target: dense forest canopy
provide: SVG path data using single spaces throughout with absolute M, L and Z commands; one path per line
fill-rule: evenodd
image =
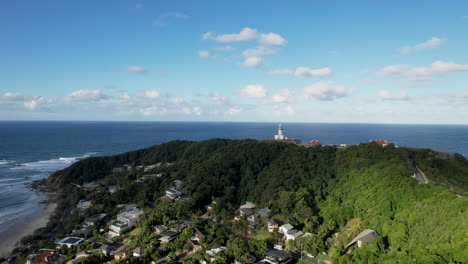
M 276 217 L 314 235 L 303 243 L 312 251 L 318 252 L 327 250 L 334 257 L 334 263 L 356 262 L 361 263 L 468 263 L 468 201 L 468 162 L 462 155 L 441 153 L 423 149 L 397 148 L 391 144 L 385 148 L 372 143 L 339 148 L 332 146 L 306 147 L 285 142 L 262 142 L 254 140 L 238 140 L 214 139 L 201 142 L 175 141 L 110 157 L 100 157 L 83 160 L 50 176 L 47 182 L 58 189 L 67 190 L 71 183 L 80 184 L 101 179 L 127 187 L 119 193 L 121 201 L 143 204 L 149 200 L 156 200 L 175 179 L 184 180 L 185 192 L 191 195 L 186 210 L 192 214 L 203 214 L 206 205 L 216 201 L 215 213 L 222 219 L 230 218 L 239 205 L 250 200 L 262 207 L 268 207 Z M 171 162 L 173 166 L 156 168 L 153 172 L 164 172 L 166 177 L 155 179 L 150 186 L 139 187 L 133 182 L 140 174 L 119 176 L 112 171 L 127 164 L 133 166 L 154 164 L 159 162 Z M 361 231 L 368 228 L 375 230 L 380 236 L 368 245 L 355 249 L 351 254 L 347 254 L 346 244 Z M 429 184 L 420 184 L 411 177 L 418 167 L 429 179 Z

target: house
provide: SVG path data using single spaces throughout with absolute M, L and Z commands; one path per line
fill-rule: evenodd
M 240 216 L 247 216 L 253 213 L 254 211 L 254 209 L 250 208 L 241 208 L 239 212 L 240 212 Z
M 386 147 L 388 144 L 388 142 L 384 140 L 372 140 L 368 142 L 372 142 L 383 147 Z
M 226 250 L 228 248 L 224 246 L 220 246 L 219 248 L 214 248 L 206 251 L 206 255 L 207 254 L 211 257 L 210 261 L 213 262 L 215 259 L 216 255 L 217 255 L 222 251 Z
M 179 189 L 174 187 L 172 188 L 171 188 L 167 190 L 166 191 L 166 196 L 171 199 L 174 199 L 182 195 L 182 191 Z
M 351 246 L 357 242 L 358 246 L 359 247 L 360 247 L 364 244 L 367 244 L 371 242 L 375 237 L 380 236 L 374 230 L 370 229 L 365 229 L 365 230 L 358 234 L 345 248 L 347 248 Z
M 181 232 L 170 230 L 168 230 L 161 234 L 161 236 L 158 240 L 162 243 L 167 243 L 175 239 L 180 233 Z
M 288 232 L 289 233 L 284 234 L 287 240 L 293 240 L 293 241 L 300 236 L 303 235 L 303 232 L 295 229 L 293 229 Z
M 283 251 L 274 249 L 270 249 L 266 254 L 266 258 L 263 261 L 267 263 L 275 264 L 279 264 L 288 263 L 292 261 L 291 255 Z
M 72 235 L 76 235 L 87 238 L 89 236 L 90 232 L 88 230 L 84 229 L 80 229 L 76 230 L 73 230 L 71 234 Z
M 268 222 L 268 231 L 270 232 L 274 232 L 275 227 L 276 228 L 279 228 L 279 223 L 274 219 L 270 219 Z
M 101 253 L 105 256 L 109 256 L 111 252 L 115 250 L 115 247 L 114 247 L 110 245 L 104 244 L 100 247 Z
M 82 222 L 82 226 L 85 227 L 94 226 L 100 220 L 106 216 L 106 214 L 104 213 L 100 214 L 93 215 L 87 218 Z
M 66 246 L 69 248 L 71 248 L 80 244 L 85 241 L 85 239 L 76 237 L 66 237 L 56 242 L 58 248 L 59 248 L 65 245 Z
M 162 225 L 156 225 L 155 227 L 154 225 L 154 230 L 156 234 L 160 234 L 164 232 L 168 229 L 166 226 Z
M 346 143 L 341 143 L 340 146 L 342 148 L 344 148 L 348 146 Z
M 287 234 L 288 233 L 295 228 L 290 224 L 285 224 L 281 226 L 280 225 L 278 232 L 283 234 Z
M 108 187 L 109 194 L 110 192 L 111 194 L 116 192 L 121 189 L 121 186 L 119 185 L 112 185 Z
M 120 260 L 126 257 L 127 253 L 129 249 L 129 245 L 127 244 L 123 244 L 118 248 L 110 253 L 110 257 L 111 256 L 116 260 Z
M 261 219 L 260 218 L 258 214 L 252 214 L 248 216 L 247 219 L 250 222 L 255 223 L 259 223 L 257 222 Z
M 130 229 L 130 227 L 127 223 L 117 222 L 118 223 L 114 223 L 109 226 L 109 235 L 112 237 L 119 236 L 123 234 L 126 230 Z
M 133 252 L 133 256 L 135 257 L 139 257 L 137 258 L 141 257 L 142 253 L 143 255 L 144 249 L 142 247 L 138 247 L 136 248 L 131 252 Z
M 171 257 L 170 259 L 167 255 L 166 257 L 161 258 L 155 261 L 152 261 L 151 264 L 162 264 L 169 263 L 173 263 L 175 262 L 171 260 Z
M 49 264 L 57 262 L 59 259 L 59 254 L 56 253 L 52 251 L 48 251 L 35 255 L 32 259 L 32 261 L 35 263 L 45 264 Z M 29 261 L 28 259 L 29 263 L 32 263 Z
M 307 144 L 314 146 L 320 146 L 321 144 L 319 141 L 315 140 L 311 141 Z
M 257 207 L 256 206 L 254 203 L 248 201 L 247 200 L 245 204 L 240 206 L 240 209 L 247 208 L 253 209 Z
M 83 211 L 87 210 L 88 208 L 92 206 L 92 205 L 91 201 L 81 200 L 80 200 L 77 205 L 77 210 L 82 212 Z
M 257 213 L 259 217 L 263 219 L 267 219 L 271 211 L 269 208 L 260 208 L 262 209 L 257 209 L 256 213 Z

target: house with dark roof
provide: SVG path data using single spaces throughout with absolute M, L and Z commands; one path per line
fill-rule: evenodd
M 292 259 L 290 254 L 287 253 L 283 251 L 274 249 L 270 249 L 266 254 L 266 258 L 262 260 L 267 263 L 276 264 L 282 264 L 291 262 Z
M 170 230 L 168 230 L 161 234 L 161 236 L 158 240 L 162 243 L 167 243 L 175 239 L 180 233 L 181 232 Z

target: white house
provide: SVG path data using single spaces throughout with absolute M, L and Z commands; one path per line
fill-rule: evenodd
M 287 240 L 293 240 L 293 241 L 300 236 L 304 234 L 303 233 L 302 231 L 295 230 L 297 229 L 293 229 L 288 232 L 289 233 L 284 234 Z
M 280 225 L 278 232 L 283 234 L 287 234 L 288 233 L 295 228 L 290 224 L 285 224 L 281 226 Z

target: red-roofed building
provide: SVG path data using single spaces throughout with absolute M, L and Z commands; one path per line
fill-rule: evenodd
M 34 262 L 34 263 L 45 264 L 53 263 L 57 261 L 59 255 L 56 253 L 51 251 L 47 251 L 45 252 L 37 255 L 33 258 Z
M 347 144 L 346 143 L 342 143 L 341 142 L 340 147 L 347 147 Z
M 374 140 L 370 142 L 373 142 L 383 147 L 385 147 L 389 144 L 384 140 Z
M 312 141 L 307 144 L 315 146 L 320 146 L 321 144 L 319 141 L 315 140 Z

